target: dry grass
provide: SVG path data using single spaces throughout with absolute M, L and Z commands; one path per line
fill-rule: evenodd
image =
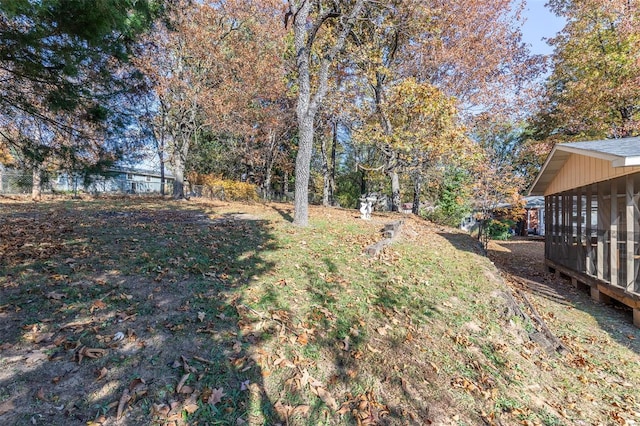
M 357 211 L 311 208 L 311 226 L 302 230 L 291 225 L 290 205 L 213 203 L 124 198 L 104 200 L 51 200 L 38 204 L 18 201 L 0 203 L 2 298 L 0 305 L 0 422 L 4 424 L 293 424 L 504 424 L 633 424 L 640 421 L 640 405 L 635 395 L 640 384 L 639 332 L 629 324 L 628 313 L 597 305 L 547 276 L 534 259 L 535 245 L 519 259 L 519 249 L 508 241 L 489 253 L 505 273 L 526 275 L 541 286 L 523 290 L 553 332 L 570 350 L 568 354 L 548 353 L 532 339 L 537 325 L 518 316 L 511 304 L 518 283 L 506 281 L 472 238 L 407 216 L 401 239 L 375 259 L 362 255 L 363 248 L 381 238 L 380 229 L 396 215 L 375 215 L 371 222 L 360 221 Z M 512 259 L 531 266 L 506 270 Z

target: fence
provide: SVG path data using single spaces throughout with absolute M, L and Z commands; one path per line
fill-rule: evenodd
M 33 181 L 32 175 L 14 171 L 4 171 L 0 170 L 0 193 L 7 194 L 25 194 L 31 192 Z
M 64 176 L 49 180 L 45 178 L 42 183 L 42 193 L 74 193 L 81 192 L 95 194 L 120 194 L 124 193 L 135 194 L 160 194 L 161 186 L 160 181 L 129 180 L 123 177 L 125 176 L 108 178 L 102 177 L 98 177 L 90 182 L 86 183 L 80 178 Z M 13 195 L 22 194 L 30 194 L 32 190 L 33 182 L 32 174 L 13 170 L 0 170 L 0 194 L 9 194 Z M 170 194 L 173 189 L 172 181 L 165 182 L 165 194 Z

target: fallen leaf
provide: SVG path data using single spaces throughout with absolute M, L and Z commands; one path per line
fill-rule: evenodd
M 60 300 L 67 296 L 64 294 L 53 291 L 46 294 L 46 296 L 47 298 L 55 300 Z
M 307 333 L 301 333 L 296 339 L 296 340 L 299 344 L 303 346 L 307 344 L 308 342 L 308 337 Z
M 183 394 L 187 394 L 189 395 L 193 393 L 194 391 L 194 389 L 190 386 L 184 385 L 186 386 L 181 387 L 179 393 Z
M 54 334 L 53 332 L 48 332 L 50 333 L 43 333 L 36 336 L 34 340 L 35 343 L 40 343 L 44 341 L 48 341 L 52 338 Z
M 350 345 L 350 341 L 349 336 L 347 336 L 342 340 L 343 346 L 343 350 L 348 352 L 349 350 Z
M 211 390 L 211 394 L 208 399 L 207 403 L 213 406 L 214 406 L 219 403 L 226 394 L 224 393 L 223 388 L 215 388 Z
M 181 393 L 181 390 L 184 385 L 190 376 L 190 373 L 185 373 L 187 374 L 184 374 L 176 387 L 176 391 L 177 393 Z
M 330 408 L 334 411 L 338 411 L 338 405 L 334 398 L 332 396 L 327 390 L 322 387 L 314 387 L 316 388 L 312 388 L 312 389 L 323 402 Z
M 40 387 L 35 397 L 41 401 L 47 401 L 47 399 L 44 392 L 44 388 L 42 387 Z
M 302 370 L 302 377 L 299 378 L 300 382 L 300 387 L 301 389 L 305 387 L 309 382 L 311 378 L 309 374 L 307 369 L 303 369 L 305 370 Z
M 155 402 L 152 406 L 152 413 L 153 413 L 161 417 L 168 417 L 169 411 L 170 411 L 170 407 L 165 404 L 155 404 Z
M 105 367 L 104 366 L 101 370 L 97 370 L 96 372 L 97 378 L 96 376 L 96 381 L 100 380 L 106 376 L 108 372 L 107 368 Z
M 299 405 L 294 407 L 290 405 L 284 405 L 281 401 L 277 401 L 274 407 L 277 413 L 280 417 L 288 420 L 291 416 L 298 415 L 303 416 L 307 416 L 311 408 L 309 405 Z
M 381 353 L 381 351 L 377 349 L 374 348 L 367 343 L 366 346 L 367 350 L 368 350 L 373 353 Z
M 198 410 L 199 406 L 197 402 L 197 400 L 199 395 L 197 392 L 192 394 L 191 395 L 185 402 L 183 406 L 183 409 L 189 414 L 193 414 L 194 412 Z
M 203 312 L 198 312 L 197 316 L 200 322 L 204 322 L 204 320 L 206 316 L 207 315 Z
M 131 397 L 128 389 L 125 389 L 118 403 L 116 418 L 120 419 L 127 403 L 131 400 Z
M 106 355 L 108 351 L 105 349 L 94 348 L 90 348 L 83 346 L 77 351 L 78 363 L 80 364 L 83 358 L 86 357 L 92 359 L 96 359 Z
M 345 401 L 341 406 L 339 410 L 335 413 L 341 416 L 351 411 L 350 402 L 352 401 Z
M 391 327 L 389 324 L 385 324 L 385 326 L 376 328 L 376 330 L 380 335 L 385 336 L 387 335 L 387 330 L 392 328 Z
M 92 304 L 90 310 L 91 314 L 95 310 L 105 309 L 107 306 L 105 302 L 101 300 L 97 299 L 99 300 L 95 300 Z
M 133 379 L 129 385 L 129 391 L 132 396 L 138 396 L 143 394 L 146 393 L 147 389 L 146 383 L 145 383 L 144 379 L 140 378 L 135 378 L 137 379 Z

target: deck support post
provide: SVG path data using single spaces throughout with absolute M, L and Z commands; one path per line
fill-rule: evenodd
M 633 311 L 633 323 L 636 327 L 640 327 L 640 309 L 638 308 L 634 308 Z
M 590 289 L 590 293 L 592 300 L 602 303 L 607 304 L 611 303 L 611 298 L 607 295 L 599 291 L 599 289 L 595 286 L 591 286 Z

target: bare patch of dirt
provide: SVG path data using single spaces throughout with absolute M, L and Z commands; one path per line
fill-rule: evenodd
M 640 343 L 635 337 L 639 330 L 633 326 L 632 312 L 629 308 L 616 302 L 609 305 L 592 300 L 587 290 L 576 289 L 568 279 L 560 278 L 548 271 L 544 263 L 544 240 L 540 238 L 531 238 L 517 237 L 508 241 L 491 241 L 488 248 L 488 255 L 498 268 L 509 285 L 526 293 L 548 323 L 562 338 L 564 329 L 579 322 L 585 327 L 585 333 L 601 333 L 631 348 L 640 356 Z

